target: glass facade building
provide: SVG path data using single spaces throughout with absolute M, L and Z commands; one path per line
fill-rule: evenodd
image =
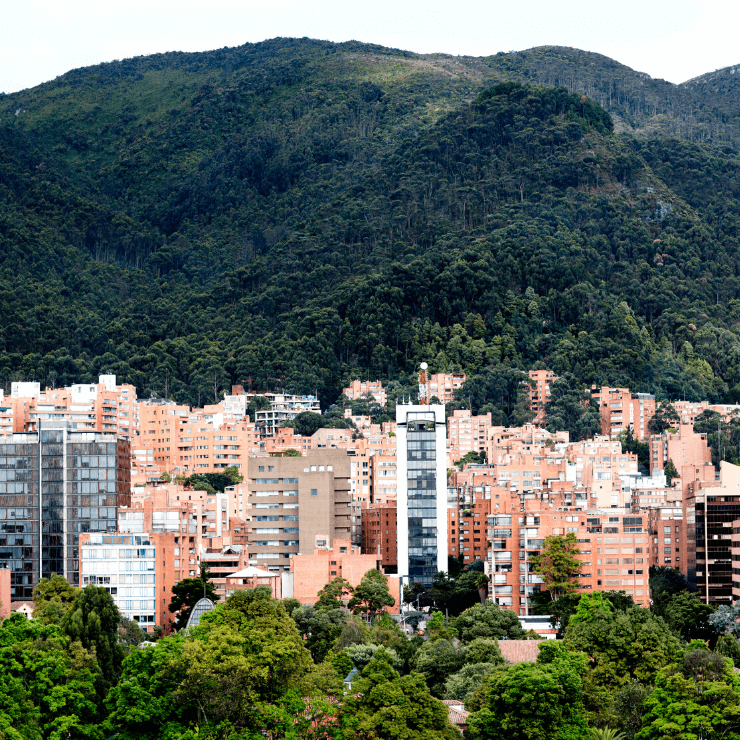
M 117 528 L 117 509 L 130 504 L 130 443 L 110 433 L 75 431 L 74 427 L 64 422 L 42 422 L 41 431 L 31 434 L 13 434 L 0 440 L 0 566 L 11 569 L 11 599 L 30 600 L 35 586 L 42 577 L 47 578 L 53 573 L 64 575 L 72 585 L 79 586 L 79 533 L 84 532 L 115 532 Z
M 446 429 L 443 405 L 397 406 L 396 419 L 397 423 L 398 551 L 398 572 L 413 582 L 431 585 L 437 571 L 447 571 L 447 511 L 446 456 Z

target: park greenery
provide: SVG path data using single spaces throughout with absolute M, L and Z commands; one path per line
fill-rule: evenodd
M 5 740 L 61 740 L 65 738 L 143 740 L 256 740 L 263 737 L 291 740 L 377 740 L 461 737 L 441 699 L 461 701 L 470 713 L 466 739 L 489 740 L 504 737 L 543 740 L 618 737 L 637 740 L 740 738 L 740 679 L 733 669 L 740 666 L 740 604 L 715 609 L 702 603 L 679 571 L 667 567 L 650 569 L 651 608 L 639 608 L 624 592 L 579 592 L 563 586 L 560 575 L 549 581 L 555 591 L 542 594 L 560 631 L 557 640 L 538 642 L 535 662 L 506 663 L 500 641 L 527 639 L 515 613 L 486 599 L 449 616 L 437 609 L 407 612 L 400 624 L 383 609 L 394 605 L 384 576 L 370 570 L 357 587 L 338 577 L 325 586 L 312 606 L 293 599 L 275 600 L 266 587 L 237 591 L 202 616 L 198 626 L 183 630 L 181 619 L 169 635 L 147 633 L 121 617 L 109 593 L 100 587 L 73 588 L 59 575 L 41 581 L 36 590 L 34 620 L 17 613 L 0 622 L 0 739 Z M 416 614 L 422 615 L 409 633 L 401 628 Z M 436 581 L 442 584 L 454 579 L 441 572 Z M 567 558 L 560 564 L 564 572 L 573 572 Z

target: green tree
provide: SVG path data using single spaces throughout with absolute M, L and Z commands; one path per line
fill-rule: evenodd
M 84 590 L 79 590 L 74 602 L 65 614 L 61 624 L 63 631 L 74 641 L 79 641 L 86 650 L 94 651 L 101 674 L 103 691 L 117 682 L 121 672 L 122 663 L 126 652 L 119 638 L 119 626 L 121 622 L 121 615 L 111 595 L 103 588 L 87 585 Z
M 680 418 L 674 407 L 669 403 L 665 401 L 661 401 L 658 405 L 654 414 L 648 423 L 648 431 L 652 434 L 661 434 L 668 429 L 677 428 L 680 422 Z
M 661 670 L 655 678 L 655 691 L 644 701 L 648 711 L 643 720 L 643 726 L 636 736 L 637 740 L 661 740 L 672 737 L 688 740 L 702 740 L 706 738 L 740 739 L 740 679 L 733 673 L 730 660 L 704 649 L 694 649 L 686 651 L 683 660 Z
M 256 411 L 268 410 L 271 408 L 271 404 L 268 398 L 262 395 L 256 395 L 251 398 L 247 407 L 247 411 L 251 422 L 254 423 L 256 419 Z
M 643 718 L 646 712 L 645 701 L 653 692 L 653 687 L 633 680 L 620 687 L 614 695 L 610 713 L 614 719 L 613 723 L 626 736 L 627 740 L 632 740 L 642 727 L 643 723 Z
M 353 594 L 354 590 L 351 584 L 342 577 L 335 577 L 318 592 L 318 599 L 315 605 L 316 610 L 331 609 L 338 609 L 344 607 L 343 600 L 344 598 Z
M 379 651 L 384 653 L 396 669 L 400 669 L 403 665 L 403 661 L 397 653 L 392 649 L 376 644 L 356 644 L 351 645 L 344 649 L 343 653 L 351 659 L 353 664 L 359 671 L 363 671 L 366 666 L 375 658 Z
M 413 673 L 402 677 L 394 670 L 388 657 L 380 651 L 363 671 L 363 679 L 358 685 L 358 692 L 345 700 L 345 710 L 342 714 L 342 729 L 347 740 L 364 740 L 370 738 L 381 740 L 459 740 L 459 730 L 449 723 L 447 707 L 430 694 L 421 675 Z
M 462 647 L 454 645 L 450 640 L 441 639 L 425 642 L 417 652 L 412 661 L 413 670 L 423 675 L 431 693 L 441 699 L 445 693 L 445 683 L 450 676 L 460 670 L 465 663 L 465 651 Z
M 689 642 L 693 639 L 710 640 L 714 634 L 709 619 L 714 612 L 714 607 L 703 603 L 697 595 L 684 591 L 673 595 L 664 607 L 663 617 L 670 628 L 677 634 L 681 636 L 684 641 Z
M 305 645 L 311 653 L 314 662 L 319 663 L 325 659 L 342 630 L 347 620 L 346 612 L 338 608 L 332 609 L 326 608 L 320 609 L 310 606 L 303 606 L 293 611 L 292 616 L 300 634 L 305 638 Z
M 582 562 L 576 557 L 580 552 L 575 534 L 570 532 L 565 535 L 549 535 L 545 539 L 541 555 L 531 558 L 532 570 L 543 578 L 547 589 L 555 600 L 564 594 L 572 594 L 577 590 L 578 584 L 575 578 L 582 570 Z
M 501 665 L 497 663 L 477 662 L 472 664 L 466 664 L 458 671 L 449 676 L 446 680 L 444 698 L 462 701 L 466 706 L 475 692 L 479 689 L 488 675 L 494 671 L 500 669 Z
M 617 437 L 621 444 L 623 452 L 628 453 L 636 454 L 639 466 L 647 469 L 649 466 L 649 442 L 641 442 L 634 436 L 632 424 L 627 429 L 621 432 Z
M 583 385 L 579 383 L 574 375 L 567 373 L 551 384 L 551 394 L 546 406 L 547 429 L 552 432 L 563 431 L 569 431 L 571 441 L 578 441 L 590 438 L 601 432 L 601 418 L 597 403 L 588 391 L 583 389 Z
M 100 711 L 96 689 L 100 673 L 94 654 L 67 637 L 57 625 L 47 625 L 14 613 L 0 624 L 0 735 L 7 740 L 59 740 L 66 737 L 83 738 L 87 740 L 103 740 L 99 727 Z
M 575 612 L 570 619 L 570 624 L 575 624 L 585 622 L 591 622 L 597 612 L 611 613 L 613 608 L 610 602 L 601 591 L 595 591 L 590 594 L 583 594 L 580 598 Z
M 377 615 L 384 607 L 395 605 L 395 599 L 390 593 L 388 587 L 388 578 L 376 569 L 372 569 L 363 576 L 359 585 L 355 588 L 352 596 L 348 603 L 348 608 L 355 614 L 366 614 L 370 616 Z
M 499 665 L 503 665 L 505 661 L 498 644 L 497 639 L 477 638 L 468 643 L 465 653 L 465 664 L 487 663 Z
M 664 473 L 666 477 L 667 485 L 671 486 L 673 480 L 680 477 L 680 475 L 676 469 L 674 464 L 671 458 L 669 458 L 666 464 L 664 469 Z
M 79 589 L 69 584 L 65 577 L 52 573 L 49 579 L 41 578 L 34 589 L 33 593 L 34 607 L 34 618 L 45 624 L 60 624 L 64 616 L 71 606 L 79 593 Z
M 223 475 L 227 476 L 232 482 L 234 484 L 240 483 L 244 480 L 244 476 L 240 472 L 236 465 L 226 467 L 223 471 Z
M 462 643 L 470 643 L 477 638 L 516 639 L 524 639 L 525 633 L 520 624 L 516 614 L 512 610 L 502 609 L 492 601 L 488 601 L 484 604 L 476 604 L 465 611 L 452 621 L 452 625 L 456 630 Z
M 474 740 L 484 740 L 504 737 L 511 740 L 549 740 L 556 738 L 563 740 L 580 740 L 587 733 L 586 718 L 583 706 L 583 679 L 586 668 L 585 656 L 562 656 L 548 664 L 521 663 L 491 673 L 483 686 L 480 708 L 469 717 L 470 737 Z
M 674 661 L 682 652 L 682 644 L 662 619 L 639 607 L 634 607 L 625 612 L 609 613 L 599 610 L 594 613 L 591 621 L 573 624 L 572 619 L 565 633 L 563 644 L 566 649 L 575 652 L 581 652 L 590 657 L 589 678 L 596 685 L 611 691 L 629 680 L 637 680 L 643 683 L 651 683 L 660 669 Z
M 731 659 L 735 668 L 740 667 L 740 641 L 734 636 L 730 634 L 724 634 L 718 639 L 715 649 L 717 653 L 727 658 Z

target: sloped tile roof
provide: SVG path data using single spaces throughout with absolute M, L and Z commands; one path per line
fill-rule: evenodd
M 507 663 L 512 664 L 524 662 L 536 662 L 539 650 L 539 646 L 542 640 L 499 640 L 498 644 L 503 656 Z

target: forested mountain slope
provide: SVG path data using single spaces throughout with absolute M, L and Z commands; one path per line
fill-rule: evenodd
M 403 380 L 423 358 L 436 370 L 547 366 L 560 373 L 570 370 L 585 382 L 622 384 L 672 397 L 740 399 L 740 282 L 738 268 L 740 161 L 731 148 L 651 136 L 636 104 L 633 124 L 640 136 L 615 132 L 611 115 L 579 91 L 502 83 L 505 63 L 525 78 L 514 55 L 472 59 L 418 55 L 366 45 L 280 39 L 200 54 L 165 54 L 77 70 L 50 83 L 0 99 L 0 384 L 23 377 L 69 384 L 110 371 L 147 393 L 166 389 L 178 400 L 201 404 L 212 398 L 214 381 L 312 393 L 331 403 L 353 372 Z

